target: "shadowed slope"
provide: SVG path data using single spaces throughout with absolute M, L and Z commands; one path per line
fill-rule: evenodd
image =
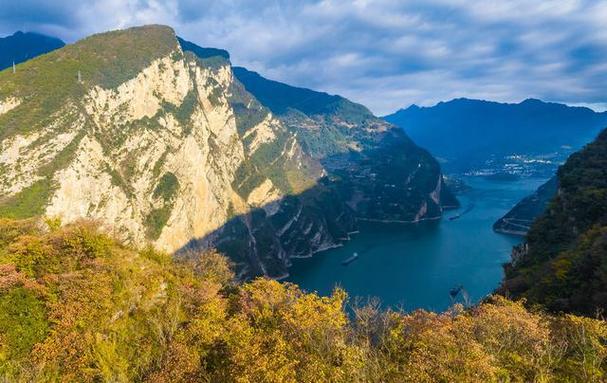
M 66 44 L 59 39 L 36 33 L 28 32 L 26 33 L 19 31 L 12 35 L 0 39 L 0 70 L 11 67 L 13 63 L 18 64 L 41 55 L 62 47 Z
M 533 224 L 526 237 L 527 242 L 513 252 L 513 262 L 506 266 L 506 277 L 500 290 L 515 297 L 526 297 L 530 303 L 539 303 L 555 311 L 577 312 L 591 315 L 607 309 L 607 234 L 607 130 L 604 130 L 595 140 L 580 151 L 572 155 L 558 171 L 558 191 L 546 210 Z

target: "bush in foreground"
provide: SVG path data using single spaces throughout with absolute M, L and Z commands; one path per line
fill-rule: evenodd
M 605 377 L 607 350 L 607 326 L 600 320 L 570 315 L 556 316 L 526 309 L 523 304 L 495 296 L 471 309 L 456 308 L 441 314 L 423 311 L 404 313 L 381 310 L 376 302 L 353 306 L 353 315 L 346 314 L 347 294 L 338 288 L 329 298 L 302 292 L 296 285 L 263 279 L 236 285 L 226 259 L 214 252 L 188 255 L 188 262 L 178 262 L 152 249 L 136 250 L 119 243 L 87 221 L 61 228 L 54 222 L 0 220 L 0 378 L 6 381 L 153 382 L 476 382 L 581 382 L 602 381 Z

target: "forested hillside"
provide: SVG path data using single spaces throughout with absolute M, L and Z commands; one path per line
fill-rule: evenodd
M 565 311 L 594 315 L 597 311 L 604 312 L 607 307 L 607 129 L 600 134 L 596 140 L 577 153 L 573 154 L 559 170 L 557 176 L 559 182 L 557 196 L 552 200 L 547 209 L 533 224 L 527 236 L 527 244 L 520 247 L 514 253 L 513 262 L 506 267 L 506 279 L 501 289 L 515 297 L 525 297 L 529 303 L 539 303 L 555 311 Z
M 329 298 L 302 292 L 297 286 L 262 278 L 242 285 L 235 284 L 227 260 L 215 252 L 193 253 L 190 258 L 197 262 L 176 262 L 168 255 L 148 248 L 138 250 L 115 241 L 111 236 L 99 231 L 97 223 L 84 221 L 60 227 L 58 220 L 0 220 L 0 380 L 11 382 L 319 382 L 509 382 L 554 381 L 581 382 L 602 381 L 606 374 L 607 330 L 606 322 L 570 315 L 551 315 L 525 309 L 522 304 L 495 297 L 471 309 L 456 308 L 441 314 L 422 311 L 407 313 L 384 311 L 374 302 L 358 305 L 348 300 L 347 292 L 337 289 Z M 348 316 L 347 307 L 353 308 L 353 314 Z

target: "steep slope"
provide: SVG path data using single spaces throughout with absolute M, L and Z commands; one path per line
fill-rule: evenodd
M 587 108 L 575 107 L 529 99 L 517 104 L 510 104 L 464 99 L 455 99 L 448 102 L 442 102 L 432 107 L 418 107 L 414 105 L 384 118 L 401 127 L 420 145 L 428 149 L 432 154 L 446 160 L 444 166 L 448 171 L 457 172 L 479 171 L 491 166 L 494 171 L 509 171 L 505 164 L 515 164 L 534 173 L 551 176 L 561 161 L 573 150 L 577 150 L 593 139 L 602 128 L 607 125 L 607 113 L 596 113 Z M 512 155 L 524 156 L 522 158 L 512 157 L 506 158 Z
M 284 275 L 291 256 L 304 255 L 335 244 L 352 230 L 353 221 L 345 205 L 330 196 L 332 192 L 317 182 L 324 173 L 320 164 L 302 151 L 295 136 L 266 109 L 250 96 L 233 76 L 230 63 L 219 55 L 203 59 L 182 52 L 172 29 L 160 26 L 150 26 L 96 35 L 20 65 L 14 75 L 10 69 L 0 72 L 0 181 L 0 215 L 17 218 L 39 215 L 58 216 L 65 224 L 87 216 L 113 225 L 122 239 L 140 245 L 151 242 L 160 249 L 172 252 L 188 247 L 227 242 L 241 275 Z M 316 201 L 333 201 L 329 209 Z
M 571 311 L 593 315 L 598 310 L 607 310 L 607 129 L 600 134 L 596 140 L 577 153 L 571 156 L 558 172 L 558 192 L 546 211 L 534 223 L 529 231 L 526 244 L 514 250 L 512 263 L 506 267 L 506 278 L 500 290 L 516 297 L 526 297 L 530 303 L 540 303 L 555 311 Z
M 532 194 L 526 197 L 518 203 L 506 214 L 493 224 L 493 229 L 497 232 L 516 235 L 526 235 L 535 219 L 543 213 L 550 202 L 556 194 L 558 187 L 558 178 L 554 176 L 541 186 Z
M 17 64 L 62 47 L 66 44 L 59 39 L 31 32 L 26 33 L 19 31 L 12 35 L 0 39 L 0 70 L 10 67 L 13 63 Z
M 442 208 L 456 206 L 457 202 L 444 185 L 439 164 L 431 155 L 417 146 L 400 130 L 376 117 L 366 108 L 342 97 L 291 86 L 264 78 L 257 73 L 236 67 L 235 74 L 249 92 L 270 108 L 273 112 L 301 141 L 303 150 L 322 163 L 340 192 L 342 197 L 356 213 L 357 218 L 384 221 L 410 222 L 440 217 Z

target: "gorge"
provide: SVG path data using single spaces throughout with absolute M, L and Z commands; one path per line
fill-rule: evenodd
M 432 156 L 414 144 L 401 130 L 374 116 L 363 106 L 339 97 L 271 82 L 258 76 L 256 82 L 248 81 L 253 74 L 239 68 L 234 76 L 226 51 L 198 47 L 176 37 L 170 27 L 147 26 L 95 35 L 19 65 L 16 71 L 0 71 L 0 128 L 1 167 L 0 216 L 23 219 L 41 214 L 58 218 L 65 224 L 87 217 L 110 225 L 120 239 L 140 247 L 149 243 L 167 252 L 187 255 L 190 249 L 215 247 L 232 258 L 240 278 L 286 276 L 291 257 L 305 256 L 343 242 L 356 227 L 356 219 L 385 220 L 411 222 L 440 217 L 444 206 L 457 204 L 444 185 L 440 167 Z M 262 92 L 267 85 L 284 89 L 292 96 L 280 111 Z M 305 106 L 300 99 L 314 100 Z
M 230 51 L 203 47 L 177 36 L 170 26 L 148 25 L 95 34 L 64 46 L 63 41 L 32 33 L 17 33 L 0 41 L 0 382 L 225 383 L 602 382 L 607 378 L 607 155 L 607 129 L 591 140 L 606 122 L 607 114 L 529 98 L 517 105 L 459 98 L 430 107 L 409 107 L 383 119 L 348 98 L 270 80 L 277 68 L 261 74 L 232 64 Z M 353 88 L 388 99 L 421 91 L 407 88 L 391 93 L 373 93 L 395 80 L 388 61 L 356 49 L 327 61 L 312 54 L 314 74 L 341 73 L 346 66 Z M 269 35 L 248 29 L 244 41 L 258 56 L 293 53 L 279 43 L 263 47 Z M 200 32 L 233 37 L 245 19 L 221 19 Z M 365 12 L 379 31 L 404 20 Z M 325 28 L 318 28 L 305 53 L 320 51 Z M 373 84 L 357 78 L 358 66 L 372 65 Z M 389 50 L 410 49 L 409 41 L 388 36 Z M 359 33 L 333 42 L 347 49 L 355 48 Z M 134 24 L 123 19 L 107 20 L 95 6 L 95 17 L 119 26 Z M 189 21 L 175 19 L 181 32 L 194 37 Z M 322 2 L 322 14 L 341 11 L 341 5 L 330 11 L 331 2 Z M 289 83 L 305 67 L 287 68 Z M 433 45 L 434 55 L 446 55 L 449 50 Z M 148 8 L 137 17 L 157 20 Z M 491 51 L 472 46 L 475 58 Z M 214 13 L 213 6 L 187 10 Z M 68 40 L 75 23 L 60 34 Z M 281 34 L 287 45 L 300 41 Z M 437 87 L 450 87 L 449 81 L 436 81 Z M 129 1 L 129 11 L 141 5 Z

